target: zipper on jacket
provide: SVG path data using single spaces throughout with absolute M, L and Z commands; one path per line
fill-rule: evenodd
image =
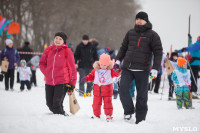
M 137 44 L 137 47 L 139 47 L 139 42 L 140 44 L 141 37 L 140 37 Z
M 57 54 L 58 51 L 56 46 L 56 51 L 57 49 L 56 53 L 54 57 L 53 67 L 52 74 L 53 83 L 55 86 L 53 74 L 54 70 L 55 62 L 55 58 Z
M 101 86 L 99 86 L 100 91 L 99 96 L 101 96 Z

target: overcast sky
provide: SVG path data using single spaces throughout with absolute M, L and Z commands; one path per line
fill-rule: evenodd
M 173 50 L 178 49 L 180 49 L 187 46 L 188 40 L 187 33 L 188 35 L 188 24 L 189 14 L 191 14 L 191 23 L 190 32 L 193 38 L 192 39 L 193 43 L 196 42 L 198 36 L 200 36 L 200 0 L 140 0 L 140 4 L 142 5 L 142 9 L 138 11 L 144 11 L 148 13 L 149 19 L 153 26 L 153 30 L 154 30 L 160 35 L 163 46 L 164 52 L 168 52 L 172 43 L 173 47 Z

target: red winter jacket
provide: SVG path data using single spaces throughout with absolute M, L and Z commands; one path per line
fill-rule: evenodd
M 66 45 L 56 46 L 54 44 L 51 46 L 51 50 L 50 48 L 45 49 L 45 50 L 40 60 L 39 65 L 40 69 L 44 75 L 46 79 L 46 84 L 51 85 L 55 85 L 64 84 L 68 83 L 74 86 L 75 86 L 77 78 L 77 72 L 75 67 L 75 63 L 74 56 L 70 48 L 66 48 L 68 47 Z
M 101 69 L 100 68 L 99 63 L 100 62 L 96 61 L 93 66 L 94 68 L 91 72 L 91 73 L 86 76 L 87 80 L 86 82 L 90 82 L 94 81 L 93 91 L 93 95 L 96 96 L 112 96 L 113 94 L 113 82 L 112 78 L 117 77 L 120 75 L 121 69 L 117 70 L 119 71 L 117 72 L 113 69 L 111 68 L 113 68 L 113 64 L 111 61 L 111 64 L 103 76 L 99 76 L 99 70 L 103 70 Z M 98 81 L 102 79 L 104 82 L 105 80 L 105 84 L 100 81 Z M 101 86 L 99 86 L 99 83 L 101 82 Z M 109 75 L 110 74 L 112 75 Z M 111 81 L 108 81 L 109 80 Z

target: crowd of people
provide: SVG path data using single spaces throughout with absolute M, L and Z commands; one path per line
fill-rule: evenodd
M 168 72 L 169 90 L 168 100 L 173 100 L 174 91 L 175 91 L 177 108 L 182 110 L 183 104 L 188 109 L 194 108 L 192 105 L 192 98 L 198 98 L 198 92 L 197 79 L 199 78 L 200 64 L 200 36 L 198 37 L 196 42 L 185 48 L 172 52 L 166 56 L 163 54 L 163 50 L 161 40 L 158 34 L 152 29 L 152 25 L 148 18 L 148 14 L 144 12 L 139 12 L 135 18 L 135 26 L 126 33 L 118 53 L 112 50 L 108 47 L 101 49 L 98 48 L 98 42 L 95 38 L 90 39 L 88 35 L 83 35 L 82 40 L 75 50 L 73 50 L 71 41 L 68 45 L 67 42 L 67 35 L 63 32 L 57 32 L 53 39 L 53 44 L 44 50 L 44 52 L 40 59 L 40 56 L 24 55 L 19 55 L 16 49 L 14 49 L 12 40 L 8 39 L 6 41 L 6 48 L 3 49 L 0 56 L 2 60 L 8 60 L 9 64 L 8 71 L 5 75 L 5 90 L 9 90 L 9 78 L 10 80 L 10 89 L 13 90 L 14 76 L 14 70 L 18 63 L 19 80 L 21 84 L 20 90 L 23 91 L 25 83 L 29 91 L 33 83 L 37 87 L 36 76 L 36 69 L 38 66 L 45 77 L 45 81 L 46 103 L 50 111 L 51 111 L 55 114 L 68 115 L 63 108 L 63 101 L 67 93 L 72 94 L 75 88 L 77 81 L 77 71 L 79 74 L 79 86 L 78 90 L 81 97 L 85 94 L 90 97 L 93 91 L 93 102 L 92 106 L 94 115 L 92 118 L 100 118 L 102 101 L 104 102 L 104 111 L 107 121 L 111 121 L 113 112 L 112 99 L 112 95 L 116 100 L 119 94 L 121 103 L 124 110 L 124 120 L 129 122 L 132 118 L 134 113 L 136 114 L 136 124 L 146 120 L 146 116 L 148 111 L 148 91 L 154 91 L 154 93 L 159 94 L 160 85 L 162 74 L 169 68 L 174 71 Z M 30 43 L 25 41 L 23 49 L 18 49 L 18 51 L 32 51 L 29 47 Z M 182 57 L 182 52 L 188 52 L 190 53 L 187 58 Z M 133 98 L 136 98 L 136 104 L 133 103 Z

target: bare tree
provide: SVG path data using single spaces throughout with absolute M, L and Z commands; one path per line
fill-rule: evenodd
M 82 34 L 88 34 L 89 36 L 98 40 L 100 44 L 99 47 L 110 47 L 116 50 L 120 46 L 125 33 L 129 29 L 134 26 L 134 17 L 137 11 L 140 7 L 135 0 L 74 0 L 10 0 L 0 0 L 0 14 L 10 20 L 18 22 L 21 24 L 21 33 L 17 35 L 12 35 L 12 39 L 13 39 L 17 47 L 22 46 L 24 41 L 27 40 L 31 42 L 32 48 L 36 51 L 43 51 L 43 44 L 51 45 L 54 35 L 57 31 L 62 31 L 66 33 L 68 37 L 68 42 L 73 42 L 76 46 L 81 40 Z M 5 31 L 0 40 L 0 47 L 2 48 L 6 38 Z

